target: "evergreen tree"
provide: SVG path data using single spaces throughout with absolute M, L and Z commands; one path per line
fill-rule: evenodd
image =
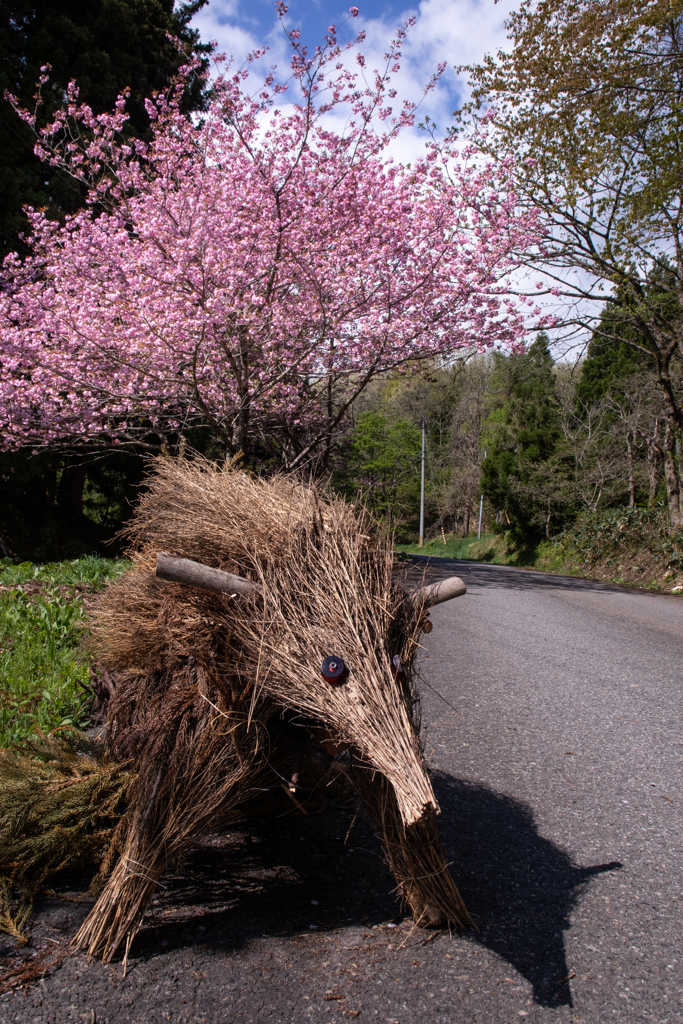
M 502 514 L 504 528 L 510 529 L 517 541 L 528 542 L 545 533 L 549 534 L 551 521 L 559 518 L 557 486 L 549 487 L 548 463 L 557 450 L 561 437 L 554 365 L 547 334 L 541 333 L 526 353 L 508 356 L 497 353 L 491 383 L 491 408 L 485 424 L 482 442 L 488 455 L 482 464 L 482 490 L 495 509 Z
M 395 526 L 413 518 L 419 503 L 419 473 L 421 442 L 421 432 L 419 427 L 405 419 L 398 419 L 391 423 L 381 411 L 369 411 L 361 414 L 344 447 L 342 464 L 335 475 L 338 488 L 352 498 L 361 497 L 374 514 L 387 520 L 390 525 Z
M 681 499 L 680 431 L 672 427 L 667 412 L 666 392 L 662 385 L 657 348 L 648 332 L 639 330 L 635 322 L 635 300 L 627 295 L 618 295 L 618 303 L 603 312 L 591 338 L 576 389 L 576 414 L 583 418 L 598 411 L 605 426 L 611 426 L 613 434 L 620 434 L 627 451 L 629 486 L 629 505 L 633 506 L 645 494 L 636 495 L 638 485 L 642 488 L 646 468 L 649 488 L 649 500 L 652 505 L 659 483 L 661 466 L 665 469 L 667 493 L 673 518 Z M 650 273 L 647 286 L 648 301 L 664 320 L 670 323 L 681 323 L 681 307 L 671 288 L 672 271 L 665 266 Z M 667 373 L 668 386 L 673 393 L 681 396 L 682 372 L 680 356 L 671 359 Z
M 154 91 L 164 89 L 178 69 L 191 56 L 206 52 L 208 48 L 199 42 L 198 33 L 188 26 L 192 17 L 208 0 L 191 0 L 174 7 L 174 0 L 0 0 L 0 254 L 22 247 L 18 234 L 29 229 L 22 206 L 46 207 L 51 218 L 76 209 L 82 197 L 70 179 L 41 163 L 33 153 L 34 138 L 4 97 L 5 90 L 18 97 L 23 106 L 31 107 L 41 67 L 50 64 L 50 88 L 42 90 L 46 103 L 40 116 L 46 120 L 63 101 L 65 88 L 73 78 L 79 86 L 81 99 L 99 113 L 112 108 L 117 95 L 125 88 L 132 90 L 128 103 L 131 131 L 144 135 L 148 122 L 143 100 Z M 203 82 L 196 76 L 184 99 L 186 110 L 199 109 L 203 103 Z M 167 36 L 175 36 L 181 43 L 182 53 Z
M 656 371 L 657 350 L 647 333 L 640 331 L 634 321 L 635 300 L 617 289 L 618 303 L 602 311 L 597 325 L 592 334 L 577 385 L 576 396 L 579 403 L 589 406 L 602 400 L 612 391 L 619 391 L 620 382 L 625 382 L 635 374 Z M 662 271 L 650 275 L 648 286 L 648 299 L 654 306 L 659 292 L 660 298 L 657 304 L 660 315 L 673 322 L 681 319 L 679 302 L 672 296 L 669 283 L 664 291 L 660 288 Z
M 594 334 L 588 346 L 586 357 L 581 364 L 580 376 L 576 388 L 576 398 L 581 405 L 590 406 L 600 401 L 621 382 L 628 380 L 632 375 L 641 371 L 647 366 L 648 359 L 631 345 L 620 339 L 616 331 L 618 325 L 609 322 L 609 316 L 606 312 L 601 318 L 601 334 Z M 613 340 L 607 341 L 602 338 L 602 332 L 607 333 L 614 330 Z

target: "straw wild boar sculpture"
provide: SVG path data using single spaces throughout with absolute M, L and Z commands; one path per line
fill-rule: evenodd
M 121 948 L 127 951 L 161 875 L 207 828 L 242 814 L 246 800 L 284 783 L 296 803 L 313 787 L 338 777 L 347 779 L 374 821 L 403 898 L 420 924 L 466 927 L 470 920 L 447 867 L 433 817 L 439 811 L 421 746 L 417 696 L 412 685 L 413 664 L 430 605 L 465 591 L 458 579 L 411 591 L 398 574 L 390 540 L 362 509 L 284 476 L 260 481 L 234 468 L 219 469 L 200 461 L 159 459 L 129 528 L 132 568 L 104 592 L 91 618 L 92 643 L 98 663 L 115 681 L 103 734 L 109 758 L 135 767 L 128 805 L 101 875 L 99 897 L 74 942 L 108 961 Z

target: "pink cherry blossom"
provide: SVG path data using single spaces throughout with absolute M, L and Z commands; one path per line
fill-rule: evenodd
M 409 104 L 393 119 L 383 103 L 406 30 L 403 26 L 372 86 L 365 87 L 340 61 L 343 48 L 331 38 L 311 56 L 292 30 L 289 85 L 278 83 L 274 68 L 255 90 L 248 71 L 219 58 L 210 108 L 194 122 L 179 112 L 183 75 L 169 92 L 149 100 L 150 139 L 144 142 L 126 137 L 125 95 L 110 114 L 95 116 L 70 88 L 66 106 L 37 137 L 36 153 L 88 187 L 88 205 L 61 224 L 31 210 L 32 254 L 23 261 L 14 253 L 5 260 L 0 291 L 0 444 L 4 448 L 98 438 L 117 443 L 181 433 L 194 423 L 208 423 L 229 452 L 239 451 L 254 435 L 279 446 L 289 466 L 303 465 L 315 450 L 328 445 L 357 395 L 380 373 L 413 371 L 424 359 L 450 359 L 465 347 L 519 346 L 529 328 L 528 315 L 509 295 L 506 280 L 519 264 L 515 254 L 539 242 L 537 217 L 517 210 L 510 162 L 489 165 L 472 148 L 453 158 L 445 146 L 432 145 L 426 157 L 405 168 L 388 159 L 387 146 L 414 117 Z M 329 113 L 338 110 L 347 129 L 333 130 Z M 28 124 L 35 124 L 35 113 L 21 113 Z M 286 90 L 287 107 L 277 105 Z

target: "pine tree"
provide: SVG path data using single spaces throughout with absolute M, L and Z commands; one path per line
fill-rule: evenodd
M 33 155 L 34 138 L 4 97 L 5 90 L 18 97 L 23 105 L 31 108 L 41 66 L 50 65 L 50 88 L 42 90 L 46 103 L 41 116 L 47 120 L 63 101 L 64 91 L 72 79 L 78 83 L 81 100 L 89 104 L 97 114 L 111 108 L 118 94 L 127 87 L 131 92 L 127 107 L 131 113 L 131 129 L 138 135 L 145 133 L 148 122 L 143 100 L 154 91 L 164 89 L 178 69 L 191 56 L 207 52 L 189 23 L 192 17 L 208 0 L 194 0 L 174 6 L 173 0 L 0 0 L 0 256 L 13 249 L 24 250 L 18 236 L 29 228 L 23 213 L 24 204 L 47 209 L 51 218 L 78 209 L 82 196 L 66 176 L 50 169 Z M 203 103 L 203 82 L 196 76 L 185 96 L 185 109 L 199 109 Z M 174 36 L 181 42 L 181 52 L 167 36 Z
M 680 455 L 680 431 L 672 427 L 667 411 L 666 389 L 662 385 L 657 346 L 648 331 L 640 330 L 635 323 L 635 300 L 617 291 L 618 303 L 603 312 L 592 335 L 576 388 L 576 415 L 585 417 L 590 409 L 602 404 L 604 421 L 612 424 L 615 432 L 621 431 L 628 453 L 629 477 L 629 506 L 636 504 L 636 479 L 639 475 L 637 462 L 647 462 L 650 504 L 654 499 L 663 465 L 672 522 L 680 512 L 682 493 Z M 663 321 L 672 324 L 681 323 L 681 305 L 670 289 L 672 272 L 665 267 L 654 270 L 648 277 L 647 299 Z M 671 360 L 667 373 L 668 386 L 675 395 L 681 394 L 682 369 L 680 355 Z
M 561 435 L 553 357 L 550 351 L 548 335 L 541 332 L 526 353 L 508 356 L 496 353 L 491 385 L 491 409 L 486 421 L 482 443 L 488 454 L 482 465 L 482 491 L 498 512 L 502 513 L 503 524 L 519 542 L 528 542 L 550 532 L 551 521 L 558 518 L 556 486 L 550 490 L 546 466 L 558 447 Z

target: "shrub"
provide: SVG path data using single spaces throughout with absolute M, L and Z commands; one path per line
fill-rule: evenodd
M 572 530 L 565 533 L 560 539 L 569 549 L 573 546 L 586 563 L 593 563 L 616 552 L 639 552 L 646 548 L 668 568 L 683 570 L 683 530 L 670 528 L 668 512 L 663 506 L 654 508 L 618 508 L 585 514 L 578 519 Z

